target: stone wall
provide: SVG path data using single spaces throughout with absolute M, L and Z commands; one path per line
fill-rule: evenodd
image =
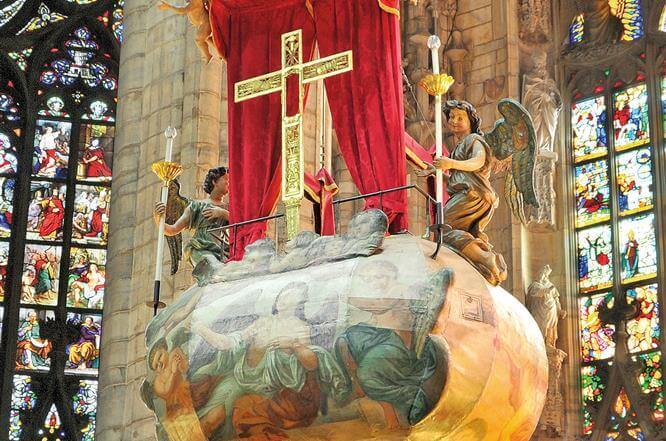
M 202 181 L 208 168 L 219 164 L 226 151 L 226 127 L 224 105 L 226 94 L 222 63 L 217 61 L 204 65 L 194 44 L 194 33 L 185 18 L 156 10 L 156 3 L 143 0 L 127 0 L 125 6 L 125 42 L 121 54 L 117 135 L 115 147 L 113 196 L 109 230 L 108 273 L 104 312 L 97 432 L 97 439 L 104 441 L 133 440 L 154 440 L 154 419 L 138 397 L 144 371 L 145 348 L 143 336 L 146 325 L 153 311 L 144 304 L 152 295 L 156 231 L 151 212 L 154 202 L 159 199 L 160 183 L 150 170 L 150 164 L 164 157 L 165 139 L 162 132 L 170 124 L 180 131 L 174 146 L 174 159 L 184 164 L 182 192 L 186 195 L 200 197 L 203 191 L 194 184 Z M 169 303 L 179 291 L 190 285 L 190 277 L 186 268 L 175 276 L 163 278 L 162 298 Z M 170 267 L 165 258 L 165 271 Z

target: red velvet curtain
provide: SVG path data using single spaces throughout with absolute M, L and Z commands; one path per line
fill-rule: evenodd
M 406 185 L 406 163 L 403 139 L 404 129 L 404 119 L 401 71 L 401 55 L 399 18 L 397 14 L 398 1 L 344 0 L 312 0 L 318 46 L 322 57 L 346 50 L 353 49 L 354 71 L 325 80 L 335 130 L 342 154 L 354 181 L 361 193 L 369 193 Z M 387 213 L 390 223 L 390 232 L 397 232 L 407 229 L 407 191 L 400 191 L 366 199 L 366 208 L 381 208 Z
M 239 81 L 272 72 L 281 68 L 281 34 L 302 28 L 303 36 L 303 60 L 308 61 L 312 54 L 314 30 L 311 16 L 301 0 L 270 1 L 266 0 L 214 0 L 211 4 L 211 23 L 216 44 L 227 61 L 229 165 L 230 169 L 230 224 L 270 215 L 276 206 L 280 192 L 281 174 L 280 166 L 281 150 L 281 93 L 275 93 L 234 104 L 234 84 Z M 231 260 L 241 259 L 245 246 L 264 236 L 266 226 L 265 222 L 240 227 L 231 233 Z M 295 91 L 289 91 L 290 109 L 297 109 L 298 95 Z
M 228 113 L 230 184 L 230 222 L 234 223 L 270 215 L 277 202 L 280 189 L 281 123 L 280 94 L 276 93 L 237 104 L 233 102 L 233 89 L 236 82 L 280 69 L 281 57 L 280 38 L 283 33 L 303 29 L 303 59 L 308 61 L 312 52 L 315 25 L 321 56 L 352 49 L 354 53 L 354 71 L 325 80 L 334 123 L 343 156 L 360 192 L 368 193 L 404 185 L 406 181 L 401 77 L 400 70 L 401 59 L 399 21 L 397 14 L 398 0 L 212 0 L 210 6 L 211 23 L 216 46 L 227 61 L 227 75 L 229 95 Z M 382 208 L 389 216 L 391 232 L 407 229 L 407 193 L 402 191 L 366 199 L 366 208 Z M 232 231 L 231 259 L 242 258 L 245 246 L 262 237 L 266 227 L 265 223 L 254 223 Z M 290 99 L 298 98 L 296 93 L 290 93 Z

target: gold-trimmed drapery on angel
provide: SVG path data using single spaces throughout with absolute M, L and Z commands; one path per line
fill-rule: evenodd
M 521 104 L 511 99 L 501 99 L 498 104 L 498 110 L 504 116 L 495 123 L 493 130 L 485 135 L 480 129 L 481 120 L 473 105 L 465 101 L 450 100 L 443 107 L 448 126 L 453 135 L 456 145 L 449 157 L 436 158 L 433 164 L 448 173 L 447 191 L 450 197 L 445 206 L 443 241 L 458 250 L 466 257 L 472 261 L 489 282 L 495 285 L 506 279 L 506 265 L 502 256 L 494 251 L 484 231 L 491 219 L 498 204 L 498 198 L 490 182 L 493 160 L 511 160 L 511 166 L 506 174 L 505 197 L 515 215 L 525 222 L 524 205 L 538 206 L 534 189 L 533 176 L 536 152 L 536 138 L 531 117 Z

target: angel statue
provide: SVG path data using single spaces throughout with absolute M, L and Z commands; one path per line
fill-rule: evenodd
M 490 182 L 493 160 L 511 160 L 511 166 L 506 175 L 505 196 L 514 214 L 525 222 L 524 204 L 538 207 L 534 189 L 533 174 L 536 152 L 535 132 L 530 115 L 519 102 L 509 99 L 501 99 L 498 104 L 498 110 L 504 116 L 496 122 L 492 131 L 485 135 L 480 129 L 481 119 L 473 105 L 466 101 L 450 100 L 443 107 L 445 118 L 456 144 L 449 157 L 434 158 L 434 166 L 448 173 L 447 191 L 450 197 L 444 207 L 444 227 L 443 241 L 459 251 L 473 263 L 491 284 L 497 285 L 506 278 L 506 265 L 502 256 L 494 251 L 484 231 L 489 223 L 498 204 L 498 198 Z
M 162 216 L 166 216 L 165 223 L 165 234 L 171 255 L 171 274 L 175 274 L 183 257 L 182 231 L 188 229 L 193 235 L 184 248 L 185 258 L 189 261 L 194 269 L 193 274 L 198 283 L 204 278 L 204 274 L 200 274 L 202 268 L 218 267 L 228 249 L 207 230 L 228 224 L 229 214 L 227 206 L 223 201 L 224 196 L 228 194 L 229 182 L 229 176 L 227 167 L 217 167 L 209 170 L 203 184 L 203 189 L 210 196 L 204 200 L 190 200 L 180 195 L 180 185 L 177 180 L 170 183 L 167 204 L 156 202 L 152 216 L 158 226 Z M 206 263 L 200 265 L 202 261 Z

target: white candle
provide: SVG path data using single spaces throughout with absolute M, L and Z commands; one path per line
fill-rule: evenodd
M 435 96 L 435 157 L 441 157 L 443 153 L 442 128 L 442 97 L 439 94 Z M 431 35 L 427 42 L 428 47 L 431 51 L 432 65 L 433 73 L 436 75 L 440 73 L 439 66 L 439 57 L 438 50 L 442 43 L 437 35 Z M 441 203 L 443 202 L 443 172 L 438 168 L 435 175 L 436 183 L 436 200 Z
M 158 230 L 157 255 L 155 273 L 155 281 L 161 281 L 163 262 L 163 257 L 165 237 L 164 238 L 165 226 L 165 222 L 166 212 L 165 215 L 161 217 Z M 165 161 L 170 163 L 172 159 L 173 142 L 178 133 L 174 127 L 168 126 L 164 133 L 167 140 L 166 146 Z M 168 183 L 164 182 L 161 191 L 161 202 L 166 206 L 168 198 Z

